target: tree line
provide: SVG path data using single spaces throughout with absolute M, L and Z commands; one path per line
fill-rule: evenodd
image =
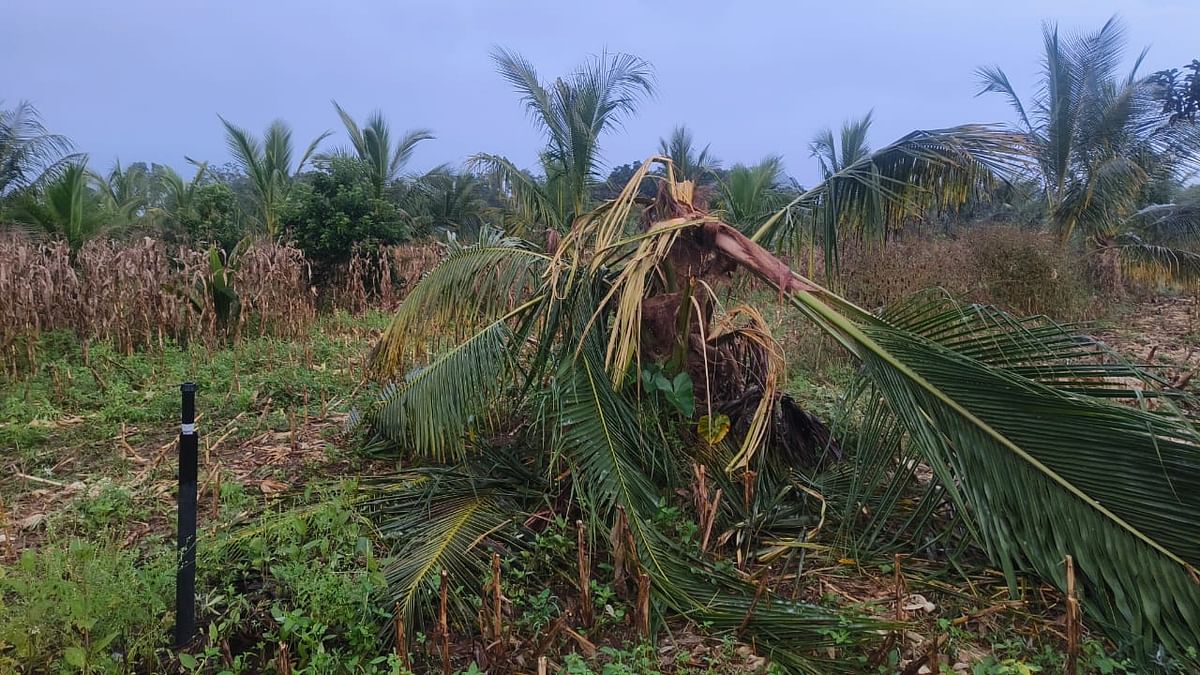
M 343 128 L 339 140 L 329 131 L 307 142 L 299 141 L 284 120 L 273 121 L 260 135 L 220 117 L 232 161 L 221 166 L 186 158 L 193 174 L 186 177 L 167 165 L 117 162 L 105 173 L 94 171 L 68 138 L 47 129 L 34 105 L 24 101 L 0 110 L 0 221 L 66 240 L 76 250 L 90 238 L 134 232 L 231 251 L 246 236 L 288 237 L 303 249 L 320 276 L 348 259 L 355 245 L 399 243 L 445 231 L 471 240 L 486 222 L 518 235 L 569 230 L 575 218 L 619 194 L 641 163 L 606 167 L 601 160 L 601 142 L 656 91 L 652 64 L 630 54 L 599 54 L 563 76 L 544 82 L 534 66 L 515 51 L 497 48 L 492 55 L 499 74 L 513 86 L 545 141 L 536 168 L 524 168 L 497 154 L 477 153 L 462 167 L 442 165 L 420 174 L 406 170 L 415 148 L 436 137 L 425 127 L 397 132 L 379 110 L 360 120 L 334 101 L 333 108 Z M 779 155 L 727 167 L 682 124 L 660 141 L 657 154 L 671 159 L 675 178 L 696 183 L 709 207 L 726 220 L 778 246 L 805 244 L 825 248 L 828 262 L 836 264 L 837 230 L 878 236 L 946 214 L 1007 220 L 1053 230 L 1092 261 L 1099 274 L 1119 286 L 1125 272 L 1188 281 L 1200 278 L 1200 259 L 1187 247 L 1200 213 L 1200 191 L 1187 185 L 1199 169 L 1200 127 L 1196 123 L 1200 62 L 1140 76 L 1141 57 L 1130 72 L 1120 72 L 1126 40 L 1123 25 L 1114 18 L 1095 32 L 1064 38 L 1052 24 L 1045 27 L 1042 73 L 1033 97 L 1023 101 L 1005 72 L 995 65 L 979 68 L 980 94 L 1001 95 L 1013 105 L 1014 121 L 1003 127 L 965 127 L 911 135 L 875 151 L 868 145 L 872 113 L 817 132 L 808 147 L 823 180 L 815 193 L 786 176 Z M 927 200 L 912 170 L 914 153 L 938 153 L 930 138 L 1004 170 L 988 189 Z M 812 216 L 821 200 L 854 204 L 857 193 L 875 195 L 870 209 L 846 209 L 818 224 Z M 809 228 L 790 228 L 794 242 L 777 237 L 780 224 L 804 221 Z M 1019 133 L 1020 143 L 995 142 L 996 133 Z M 639 188 L 645 198 L 654 192 L 652 181 Z

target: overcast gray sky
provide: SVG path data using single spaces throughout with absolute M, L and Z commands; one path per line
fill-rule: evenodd
M 601 49 L 632 52 L 654 63 L 659 93 L 630 124 L 604 142 L 605 161 L 614 164 L 645 158 L 675 123 L 684 122 L 727 163 L 754 161 L 770 152 L 784 155 L 790 174 L 807 183 L 816 173 L 806 147 L 815 130 L 874 108 L 877 121 L 870 140 L 877 147 L 913 129 L 1012 119 L 999 97 L 974 98 L 976 66 L 999 62 L 1020 90 L 1031 91 L 1038 68 L 1041 20 L 1057 20 L 1064 29 L 1093 29 L 1118 12 L 1129 27 L 1130 60 L 1143 45 L 1151 45 L 1145 71 L 1178 66 L 1199 56 L 1199 0 L 1089 0 L 1033 1 L 909 0 L 905 2 L 668 2 L 661 0 L 551 1 L 215 0 L 0 0 L 4 37 L 0 42 L 0 100 L 33 100 L 51 128 L 72 138 L 97 168 L 140 160 L 182 165 L 184 155 L 221 163 L 227 160 L 217 114 L 257 131 L 278 116 L 292 124 L 302 145 L 323 130 L 341 130 L 329 100 L 333 97 L 358 117 L 380 107 L 396 128 L 430 127 L 438 137 L 420 147 L 411 168 L 424 169 L 483 151 L 505 154 L 524 167 L 532 165 L 540 141 L 514 95 L 494 71 L 488 53 L 493 44 L 518 50 L 537 66 L 544 79 L 562 73 Z

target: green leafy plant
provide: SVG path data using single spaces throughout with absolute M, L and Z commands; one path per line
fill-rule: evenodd
M 30 670 L 49 666 L 69 672 L 105 672 L 129 665 L 155 670 L 158 666 L 157 649 L 169 620 L 168 608 L 173 598 L 174 556 L 156 555 L 142 562 L 134 552 L 123 551 L 115 547 L 77 541 L 61 548 L 24 552 L 15 566 L 4 568 L 0 578 L 0 666 L 6 670 Z
M 659 367 L 653 366 L 644 370 L 642 376 L 643 387 L 647 393 L 658 393 L 682 415 L 686 418 L 691 418 L 695 412 L 694 387 L 690 375 L 686 372 L 681 372 L 671 378 Z

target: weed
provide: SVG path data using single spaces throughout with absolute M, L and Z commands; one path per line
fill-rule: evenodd
M 174 556 L 167 550 L 143 559 L 109 545 L 75 541 L 64 547 L 49 547 L 39 552 L 25 551 L 15 566 L 0 569 L 0 671 L 63 671 L 108 672 L 139 668 L 157 670 L 155 649 L 161 644 L 170 622 L 169 608 L 174 586 Z

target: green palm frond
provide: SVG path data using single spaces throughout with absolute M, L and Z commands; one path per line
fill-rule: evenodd
M 1176 182 L 1200 165 L 1200 127 L 1187 124 L 1172 124 L 1162 105 L 1155 78 L 1140 78 L 1136 71 L 1146 53 L 1143 49 L 1128 75 L 1117 73 L 1123 63 L 1127 30 L 1114 16 L 1096 31 L 1064 36 L 1053 23 L 1043 26 L 1043 67 L 1038 90 L 1029 105 L 1023 105 L 1006 75 L 997 67 L 979 69 L 983 93 L 994 92 L 1006 97 L 1019 115 L 1021 129 L 1027 133 L 1026 151 L 1034 163 L 1053 225 L 1065 243 L 1077 233 L 1092 242 L 1106 242 L 1128 226 L 1124 224 L 1143 204 L 1143 190 L 1153 181 Z
M 840 130 L 840 147 L 831 129 L 826 128 L 817 133 L 809 145 L 810 155 L 816 158 L 823 177 L 827 178 L 870 154 L 867 136 L 873 121 L 871 111 L 858 120 L 848 120 L 843 123 Z
M 1157 204 L 1141 209 L 1130 216 L 1126 224 L 1144 232 L 1158 242 L 1175 242 L 1193 241 L 1200 237 L 1200 197 L 1169 204 Z
M 690 180 L 697 184 L 712 180 L 714 170 L 720 167 L 720 161 L 712 155 L 708 144 L 697 151 L 692 131 L 685 124 L 674 127 L 669 138 L 659 139 L 659 154 L 671 159 L 677 180 Z
M 885 309 L 881 315 L 884 321 L 933 341 L 964 356 L 1052 387 L 1075 393 L 1108 398 L 1135 400 L 1156 397 L 1167 384 L 1165 380 L 1126 360 L 1102 342 L 1081 332 L 1073 325 L 1064 325 L 1044 316 L 1018 317 L 992 306 L 960 303 L 943 291 L 933 290 L 914 295 Z
M 983 66 L 976 71 L 981 87 L 977 96 L 987 93 L 998 93 L 1004 95 L 1022 122 L 1022 127 L 1024 131 L 1031 134 L 1035 131 L 1024 106 L 1005 72 L 999 66 Z
M 220 117 L 226 132 L 226 144 L 235 162 L 249 177 L 257 205 L 257 217 L 266 234 L 276 236 L 282 229 L 281 212 L 288 199 L 294 179 L 294 174 L 302 170 L 315 153 L 320 143 L 329 135 L 328 131 L 320 135 L 308 145 L 294 169 L 292 165 L 293 154 L 292 131 L 283 120 L 274 120 L 266 129 L 261 141 L 247 130 Z
M 468 168 L 498 177 L 512 202 L 512 206 L 518 215 L 519 229 L 513 232 L 521 237 L 532 233 L 531 229 L 538 226 L 562 231 L 567 225 L 563 202 L 551 197 L 544 185 L 531 175 L 515 166 L 510 160 L 499 156 L 480 153 L 471 157 L 468 161 Z
M 519 489 L 507 481 L 483 477 L 463 468 L 430 468 L 369 480 L 360 486 L 359 507 L 374 520 L 384 541 L 394 548 L 392 560 L 384 570 L 389 596 L 388 609 L 398 605 L 408 630 L 413 634 L 424 627 L 427 633 L 434 624 L 441 573 L 445 569 L 453 588 L 474 588 L 482 577 L 489 559 L 485 547 L 490 542 L 501 542 L 511 547 L 519 543 L 507 533 L 519 508 Z M 454 620 L 462 627 L 473 624 L 474 612 L 458 593 L 451 593 Z
M 599 143 L 603 134 L 619 126 L 633 113 L 640 101 L 654 93 L 652 69 L 646 61 L 628 54 L 605 52 L 591 59 L 572 72 L 551 82 L 542 82 L 532 64 L 516 52 L 498 48 L 492 55 L 498 71 L 518 93 L 531 118 L 546 137 L 547 145 L 540 155 L 546 183 L 539 197 L 526 178 L 506 160 L 492 155 L 477 155 L 471 160 L 474 165 L 500 171 L 512 187 L 513 196 L 522 210 L 523 219 L 537 219 L 526 222 L 564 231 L 575 219 L 587 213 L 592 187 L 601 180 L 602 160 L 599 153 Z
M 373 428 L 407 452 L 441 461 L 462 458 L 466 446 L 463 441 L 468 433 L 485 429 L 488 406 L 510 381 L 521 342 L 508 323 L 535 305 L 529 303 L 491 323 L 458 345 L 442 352 L 430 363 L 409 373 L 403 381 L 385 393 L 370 416 Z
M 12 215 L 18 223 L 36 226 L 48 234 L 66 240 L 73 251 L 77 251 L 90 239 L 117 231 L 128 222 L 116 219 L 106 210 L 98 192 L 92 186 L 100 180 L 82 163 L 73 163 L 65 166 L 36 193 L 24 193 L 13 208 Z
M 1042 317 L 1016 317 L 991 306 L 960 304 L 941 291 L 920 293 L 886 309 L 881 316 L 886 323 L 923 337 L 962 356 L 1064 392 L 1137 404 L 1158 397 L 1176 398 L 1177 393 L 1163 390 L 1169 385 L 1164 379 L 1129 363 L 1096 339 Z M 949 469 L 943 464 L 930 464 L 913 443 L 904 443 L 902 426 L 889 406 L 872 405 L 882 394 L 865 379 L 847 396 L 846 417 L 853 409 L 865 411 L 850 460 L 820 478 L 825 493 L 839 496 L 841 536 L 854 548 L 879 549 L 925 541 L 928 545 L 954 533 L 954 523 L 938 522 L 935 516 L 944 503 L 954 505 L 956 521 L 965 516 L 964 501 Z M 923 463 L 938 472 L 938 479 L 922 486 L 916 475 Z
M 81 157 L 72 153 L 73 145 L 65 136 L 50 133 L 43 124 L 38 110 L 29 101 L 22 101 L 12 108 L 0 108 L 0 199 L 20 191 L 37 187 L 54 178 L 60 170 L 73 163 L 79 163 Z
M 1200 587 L 1194 581 L 1200 558 L 1200 535 L 1189 524 L 1200 510 L 1200 438 L 1189 421 L 1171 413 L 1143 410 L 1058 388 L 974 358 L 887 320 L 852 319 L 825 302 L 838 303 L 838 298 L 801 292 L 791 297 L 794 304 L 841 338 L 863 362 L 866 376 L 946 490 L 960 490 L 985 549 L 1013 580 L 1014 570 L 1026 570 L 1064 586 L 1063 557 L 1072 555 L 1084 580 L 1085 606 L 1090 614 L 1121 640 L 1140 640 L 1144 653 L 1153 653 L 1160 645 L 1180 656 L 1196 644 Z M 1043 355 L 1038 367 L 1049 368 L 1052 361 Z M 1035 337 L 1025 332 L 1019 340 L 1035 342 Z
M 419 143 L 435 138 L 429 129 L 408 130 L 394 145 L 390 126 L 380 111 L 372 112 L 361 127 L 335 100 L 333 105 L 351 141 L 351 151 L 341 150 L 338 154 L 355 156 L 367 166 L 371 182 L 376 198 L 382 198 L 386 186 L 399 178 L 400 173 L 407 164 Z
M 754 231 L 753 240 L 770 248 L 778 249 L 802 246 L 806 233 L 823 246 L 829 268 L 836 268 L 838 245 L 846 235 L 882 237 L 888 228 L 900 226 L 909 219 L 925 217 L 932 210 L 953 208 L 985 193 L 1001 177 L 1014 173 L 1022 164 L 1024 135 L 985 125 L 967 125 L 935 131 L 917 131 L 843 168 L 789 202 Z
M 479 244 L 454 249 L 411 290 L 373 351 L 370 366 L 375 373 L 383 377 L 395 376 L 440 346 L 457 343 L 483 325 L 493 322 L 500 316 L 525 303 L 540 286 L 539 278 L 551 257 L 532 249 L 526 242 L 513 238 L 490 239 L 485 230 Z
M 657 489 L 647 476 L 644 468 L 652 458 L 652 452 L 635 411 L 628 400 L 617 393 L 596 352 L 601 348 L 593 344 L 574 358 L 564 362 L 556 379 L 554 420 L 558 431 L 556 444 L 577 472 L 576 488 L 589 504 L 589 510 L 610 522 L 613 518 L 619 505 L 637 521 L 653 516 L 659 496 Z
M 843 631 L 851 642 L 865 640 L 884 624 L 779 597 L 773 590 L 759 594 L 755 587 L 733 573 L 695 555 L 679 542 L 664 535 L 652 523 L 659 496 L 654 483 L 647 477 L 644 466 L 660 449 L 651 445 L 653 436 L 642 431 L 633 402 L 615 391 L 601 361 L 602 342 L 597 331 L 585 348 L 559 373 L 558 412 L 550 418 L 563 429 L 559 436 L 560 450 L 573 468 L 574 484 L 587 503 L 608 523 L 612 523 L 618 506 L 632 535 L 640 565 L 650 578 L 655 604 L 718 632 L 743 631 L 775 662 L 801 673 L 849 672 L 854 666 L 817 656 L 817 651 L 835 645 L 834 628 Z
M 782 158 L 778 156 L 769 156 L 752 166 L 736 165 L 730 170 L 728 177 L 721 185 L 718 200 L 718 209 L 725 221 L 749 231 L 784 206 L 791 195 L 779 188 L 783 178 Z

